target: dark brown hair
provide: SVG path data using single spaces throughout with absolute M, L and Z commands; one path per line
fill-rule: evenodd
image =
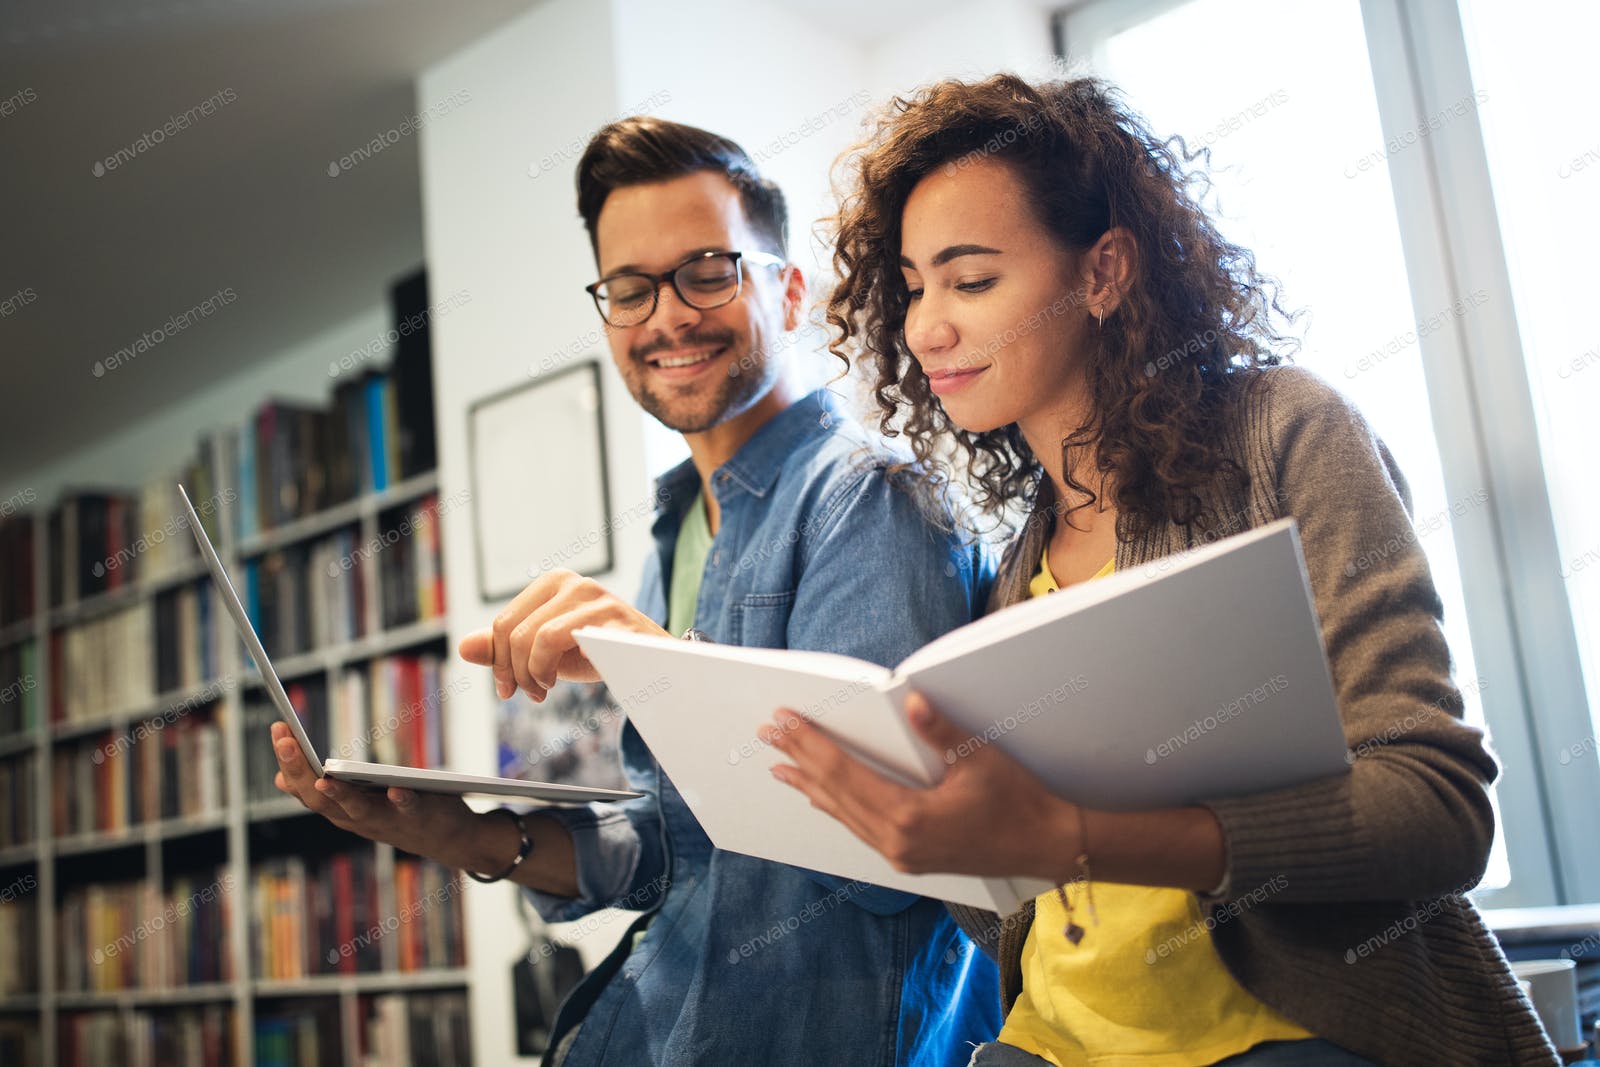
M 736 142 L 699 128 L 650 116 L 632 116 L 605 125 L 591 138 L 578 164 L 576 175 L 579 211 L 598 259 L 596 224 L 606 199 L 617 188 L 670 180 L 705 170 L 724 175 L 738 191 L 745 216 L 757 236 L 770 244 L 767 250 L 786 258 L 787 207 L 779 186 L 761 176 L 748 154 Z
M 1202 491 L 1225 474 L 1243 481 L 1245 472 L 1223 451 L 1221 429 L 1251 368 L 1277 364 L 1297 347 L 1272 320 L 1294 321 L 1278 304 L 1276 282 L 1257 273 L 1253 253 L 1224 240 L 1200 204 L 1210 180 L 1191 164 L 1209 151 L 1189 152 L 1180 137 L 1159 140 L 1109 85 L 1091 78 L 1034 83 L 1002 73 L 980 82 L 943 81 L 891 101 L 863 142 L 842 156 L 835 174 L 841 208 L 830 224 L 838 283 L 826 307 L 836 356 L 876 375 L 871 384 L 885 434 L 908 436 L 919 467 L 953 475 L 943 456 L 951 439 L 974 487 L 973 504 L 989 516 L 1032 501 L 1049 480 L 1015 424 L 977 434 L 953 426 L 904 342 L 907 291 L 900 268 L 902 212 L 910 192 L 929 172 L 992 157 L 1014 168 L 1036 217 L 1061 246 L 1081 254 L 1114 227 L 1126 227 L 1135 243 L 1133 276 L 1113 314 L 1088 335 L 1086 378 L 1093 413 L 1061 443 L 1067 485 L 1093 505 L 1097 493 L 1073 478 L 1075 449 L 1109 478 L 1117 507 L 1133 531 L 1166 521 L 1208 528 Z M 1089 314 L 1065 293 L 1062 302 L 1040 313 Z

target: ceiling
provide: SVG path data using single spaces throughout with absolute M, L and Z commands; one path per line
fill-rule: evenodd
M 0 18 L 0 486 L 72 448 L 86 434 L 102 435 L 384 301 L 387 282 L 424 258 L 416 141 L 407 136 L 332 176 L 332 164 L 413 117 L 415 74 L 530 7 L 533 0 L 203 0 L 143 4 L 136 0 L 4 0 Z M 222 291 L 223 295 L 165 338 L 167 323 Z M 145 339 L 124 370 L 115 354 Z
M 108 433 L 381 304 L 389 281 L 424 259 L 416 137 L 404 136 L 346 169 L 335 164 L 415 115 L 414 79 L 420 72 L 534 5 L 530 0 L 2 0 L 0 21 L 0 491 L 92 437 Z M 869 42 L 907 20 L 956 6 L 959 0 L 775 0 Z M 170 322 L 212 300 L 175 330 Z

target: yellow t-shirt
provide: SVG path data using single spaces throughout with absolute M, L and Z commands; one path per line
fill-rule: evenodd
M 1237 982 L 1217 955 L 1196 896 L 1183 890 L 1092 882 L 1094 918 L 1083 885 L 1068 887 L 1073 920 L 1087 931 L 1077 946 L 1066 939 L 1067 916 L 1056 891 L 1036 897 L 1036 915 L 1021 952 L 1023 988 L 1006 1019 L 998 1040 L 1032 1053 L 1059 1067 L 1199 1067 L 1245 1051 L 1262 1041 L 1308 1039 L 1316 1036 L 1259 1001 Z M 1032 596 L 1043 596 L 1057 588 L 1046 553 L 1029 587 Z M 1093 577 L 1112 574 L 1114 559 Z

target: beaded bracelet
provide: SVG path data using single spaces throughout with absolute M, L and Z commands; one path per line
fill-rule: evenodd
M 478 882 L 488 884 L 503 880 L 512 874 L 531 852 L 533 845 L 525 823 L 522 814 L 508 808 L 503 807 L 496 810 L 506 813 L 512 818 L 521 836 L 521 841 L 518 854 L 502 872 L 493 876 L 484 876 L 469 870 L 467 875 Z

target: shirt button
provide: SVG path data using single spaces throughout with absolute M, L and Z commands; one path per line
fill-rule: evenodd
M 713 566 L 720 566 L 721 558 L 721 554 L 719 550 L 718 552 L 714 553 L 712 560 Z

